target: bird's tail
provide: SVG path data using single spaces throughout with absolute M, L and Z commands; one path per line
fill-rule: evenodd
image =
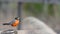
M 10 25 L 10 23 L 3 23 L 3 25 Z

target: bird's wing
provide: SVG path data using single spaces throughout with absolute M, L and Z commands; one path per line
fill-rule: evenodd
M 15 22 L 15 20 L 13 20 L 8 23 L 11 24 Z

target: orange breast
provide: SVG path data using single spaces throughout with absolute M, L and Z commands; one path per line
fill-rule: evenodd
M 19 20 L 15 20 L 15 22 L 11 25 L 14 27 L 15 27 L 19 24 Z

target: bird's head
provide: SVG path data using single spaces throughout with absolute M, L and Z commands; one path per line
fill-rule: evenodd
M 21 18 L 17 17 L 14 19 L 18 20 Z

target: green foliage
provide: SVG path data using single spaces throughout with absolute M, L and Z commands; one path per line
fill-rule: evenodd
M 24 5 L 24 9 L 26 12 L 33 13 L 34 15 L 37 15 L 42 13 L 45 12 L 43 11 L 43 4 L 42 3 L 27 3 Z M 53 4 L 48 4 L 48 14 L 52 16 L 54 15 Z M 33 10 L 30 10 L 31 7 L 33 7 Z M 31 6 L 32 5 L 32 6 Z
M 48 14 L 52 16 L 54 15 L 53 4 L 49 4 L 48 7 Z
M 25 11 L 27 11 L 34 14 L 34 15 L 38 15 L 38 14 L 42 13 L 43 5 L 44 4 L 38 3 L 26 3 L 24 7 Z M 30 8 L 33 8 L 31 11 Z M 31 7 L 31 5 L 32 5 L 32 6 Z
M 32 3 L 26 3 L 24 6 L 24 10 L 28 11 L 30 7 L 30 4 Z
M 34 3 L 33 5 L 35 10 L 37 10 L 37 12 L 41 12 L 42 10 L 43 4 L 38 3 Z
M 43 4 L 38 3 L 34 3 L 34 5 L 33 3 L 34 9 L 37 14 L 40 13 L 40 15 L 43 11 Z

